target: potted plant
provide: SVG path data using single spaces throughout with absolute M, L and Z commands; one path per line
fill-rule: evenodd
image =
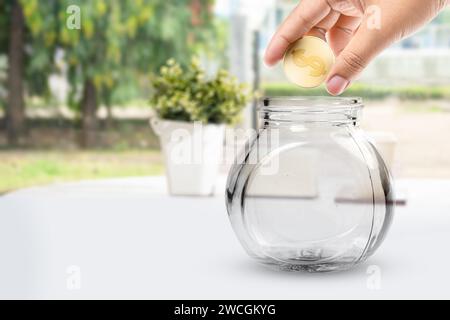
M 159 74 L 152 76 L 151 81 L 153 91 L 150 103 L 156 115 L 151 119 L 151 124 L 155 132 L 159 137 L 164 156 L 169 192 L 173 195 L 210 195 L 214 192 L 214 188 L 223 152 L 223 145 L 225 126 L 236 123 L 239 119 L 241 112 L 248 102 L 251 96 L 245 85 L 240 83 L 225 70 L 219 70 L 214 77 L 208 78 L 198 59 L 194 58 L 188 66 L 184 68 L 171 58 L 160 70 Z

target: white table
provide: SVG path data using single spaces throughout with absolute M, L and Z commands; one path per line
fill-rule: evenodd
M 247 257 L 233 233 L 226 214 L 223 194 L 208 198 L 173 198 L 166 195 L 164 178 L 157 177 L 60 184 L 23 190 L 0 197 L 0 298 L 60 298 L 64 299 L 93 298 L 208 299 L 291 299 L 314 298 L 450 298 L 450 181 L 398 181 L 399 189 L 407 190 L 408 206 L 398 208 L 393 227 L 384 245 L 368 262 L 351 271 L 332 274 L 311 274 L 278 272 L 267 269 Z

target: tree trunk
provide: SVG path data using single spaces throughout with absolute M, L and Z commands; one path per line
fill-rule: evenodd
M 82 147 L 87 148 L 95 147 L 97 143 L 97 131 L 98 127 L 97 110 L 97 91 L 95 86 L 90 79 L 85 81 L 84 88 L 82 104 L 82 126 L 81 143 Z
M 103 99 L 105 104 L 106 110 L 107 111 L 106 124 L 105 126 L 107 130 L 109 130 L 113 128 L 114 124 L 114 120 L 112 107 L 111 98 L 111 93 L 109 90 L 105 90 L 103 95 Z
M 106 129 L 111 130 L 114 126 L 114 119 L 113 115 L 112 108 L 111 104 L 107 103 L 109 104 L 106 104 L 107 115 L 106 122 L 106 126 L 105 124 Z
M 13 5 L 11 15 L 10 37 L 8 59 L 8 96 L 6 113 L 7 115 L 7 121 L 6 126 L 9 145 L 18 145 L 20 136 L 25 131 L 25 116 L 23 92 L 24 44 L 24 18 L 21 5 L 18 0 L 13 0 Z

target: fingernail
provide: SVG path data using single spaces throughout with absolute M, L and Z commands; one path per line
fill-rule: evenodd
M 275 63 L 272 63 L 272 61 L 266 57 L 264 57 L 263 62 L 264 66 L 269 68 L 273 67 Z
M 343 93 L 350 83 L 348 80 L 338 75 L 334 75 L 327 83 L 327 89 L 330 94 L 335 95 L 339 95 Z

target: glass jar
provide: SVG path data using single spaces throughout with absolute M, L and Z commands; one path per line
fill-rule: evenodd
M 259 133 L 250 139 L 229 174 L 226 193 L 227 209 L 234 230 L 247 252 L 262 263 L 284 270 L 318 272 L 346 270 L 363 261 L 373 254 L 381 243 L 392 221 L 394 208 L 392 179 L 386 165 L 374 146 L 365 136 L 359 126 L 360 114 L 363 106 L 360 98 L 265 98 L 259 112 L 261 123 Z

